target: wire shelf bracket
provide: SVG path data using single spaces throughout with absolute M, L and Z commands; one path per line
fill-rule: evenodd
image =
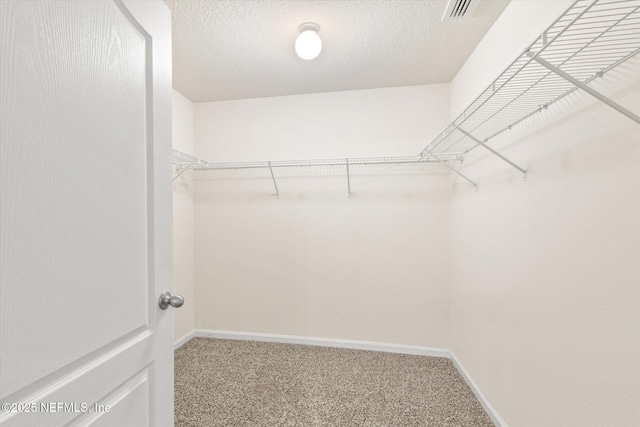
M 272 178 L 276 193 L 276 196 L 279 196 L 279 193 L 277 185 L 271 164 L 271 162 L 268 162 L 270 173 Z
M 498 157 L 512 166 L 518 170 L 523 173 L 525 181 L 527 176 L 527 171 L 510 160 L 477 138 L 460 127 L 455 128 L 463 134 L 474 141 L 479 145 L 483 147 Z
M 350 197 L 351 193 L 350 176 L 349 169 L 349 158 L 345 159 L 346 172 L 347 178 L 347 184 L 348 194 Z
M 183 170 L 176 169 L 177 174 L 175 175 L 177 176 L 173 177 L 172 182 L 176 181 L 187 169 L 181 169 Z
M 629 118 L 640 124 L 640 117 L 594 89 L 574 78 L 557 67 L 556 67 L 539 57 L 536 57 L 532 52 L 528 52 L 531 57 L 540 64 L 591 95 Z
M 460 171 L 451 166 L 446 163 L 445 163 L 438 159 L 438 157 L 429 154 L 429 157 L 433 157 L 435 159 L 442 165 L 449 169 L 470 183 L 474 186 L 476 191 L 478 190 L 478 184 L 465 175 L 460 172 Z

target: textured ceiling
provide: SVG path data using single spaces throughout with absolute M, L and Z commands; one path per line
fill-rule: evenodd
M 448 0 L 324 0 L 165 0 L 173 12 L 173 70 L 174 88 L 195 102 L 249 98 L 449 82 L 506 6 L 509 0 L 481 0 L 472 18 L 454 22 L 440 22 Z M 299 24 L 310 21 L 319 24 L 324 48 L 316 60 L 306 61 L 298 58 L 294 49 Z

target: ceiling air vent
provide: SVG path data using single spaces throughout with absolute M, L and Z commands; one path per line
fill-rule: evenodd
M 472 17 L 474 11 L 478 4 L 479 0 L 449 0 L 444 14 L 441 21 L 446 21 L 466 19 Z

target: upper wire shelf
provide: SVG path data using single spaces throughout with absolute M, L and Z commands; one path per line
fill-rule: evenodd
M 589 87 L 588 83 L 640 52 L 640 0 L 578 0 L 544 32 L 437 137 L 421 152 L 421 156 L 446 153 L 453 151 L 466 153 L 546 108 L 578 88 L 585 90 L 634 120 L 640 123 L 638 116 L 598 94 Z M 524 173 L 524 169 L 503 158 Z M 485 145 L 495 154 L 499 154 Z

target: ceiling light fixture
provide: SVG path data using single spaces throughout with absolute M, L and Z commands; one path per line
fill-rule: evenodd
M 301 24 L 298 28 L 301 34 L 297 38 L 295 44 L 295 49 L 298 56 L 305 60 L 311 60 L 315 58 L 320 54 L 322 47 L 322 41 L 317 33 L 320 28 L 318 24 L 309 22 Z

